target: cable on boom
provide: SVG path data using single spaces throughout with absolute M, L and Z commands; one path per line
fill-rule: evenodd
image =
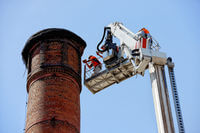
M 97 46 L 97 50 L 100 52 L 105 52 L 106 50 L 107 49 L 101 50 L 100 51 L 100 47 L 99 49 L 101 43 L 102 43 L 105 37 L 106 30 L 111 28 L 109 27 L 104 27 L 104 30 L 103 35 L 101 40 L 98 44 Z

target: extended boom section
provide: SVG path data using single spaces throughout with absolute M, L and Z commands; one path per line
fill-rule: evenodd
M 152 91 L 153 97 L 155 110 L 156 114 L 156 118 L 157 122 L 158 130 L 159 133 L 175 133 L 174 128 L 174 126 L 172 116 L 171 109 L 168 92 L 166 81 L 165 73 L 164 69 L 164 65 L 159 65 L 150 63 L 149 65 L 150 79 L 151 77 Z

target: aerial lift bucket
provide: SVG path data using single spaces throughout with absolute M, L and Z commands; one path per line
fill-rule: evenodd
M 130 60 L 126 59 L 123 59 L 120 63 L 110 68 L 107 68 L 94 75 L 92 69 L 88 70 L 86 66 L 84 66 L 84 85 L 94 94 L 116 83 L 118 84 L 119 83 L 122 81 L 127 79 L 135 75 L 133 69 L 134 71 L 133 66 Z

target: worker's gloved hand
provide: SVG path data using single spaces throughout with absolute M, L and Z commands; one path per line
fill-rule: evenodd
M 87 63 L 87 62 L 86 58 L 84 61 L 83 59 L 83 63 Z

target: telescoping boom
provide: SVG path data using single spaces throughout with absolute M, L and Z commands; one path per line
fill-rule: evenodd
M 90 69 L 88 69 L 85 64 L 84 71 L 84 83 L 87 88 L 94 94 L 116 83 L 119 83 L 137 74 L 144 76 L 146 70 L 149 69 L 151 82 L 152 86 L 152 91 L 155 110 L 158 129 L 158 133 L 175 133 L 174 125 L 173 120 L 167 86 L 166 82 L 165 71 L 164 67 L 168 65 L 169 75 L 173 97 L 175 109 L 177 120 L 178 125 L 179 133 L 185 133 L 183 121 L 177 88 L 175 80 L 174 68 L 174 64 L 171 58 L 167 58 L 166 53 L 159 51 L 160 47 L 158 42 L 154 39 L 147 29 L 143 28 L 135 34 L 128 29 L 121 23 L 116 22 L 109 24 L 106 28 L 105 26 L 103 36 L 97 47 L 97 54 L 102 58 L 103 62 L 102 64 L 95 56 L 90 56 L 88 60 L 84 60 L 84 61 Z M 120 44 L 113 43 L 113 37 L 119 39 Z M 90 65 L 87 63 L 90 62 Z

